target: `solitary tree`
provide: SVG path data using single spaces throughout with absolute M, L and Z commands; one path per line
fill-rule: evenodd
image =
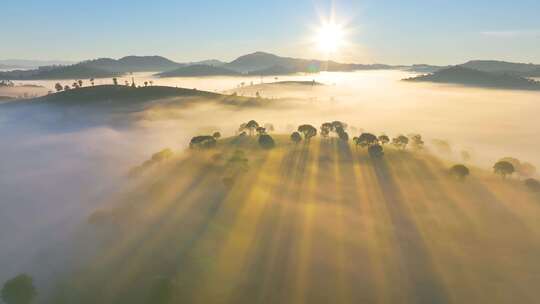
M 59 92 L 63 90 L 63 87 L 60 83 L 56 83 L 55 86 L 56 91 Z
M 259 124 L 254 120 L 250 120 L 249 122 L 245 124 L 245 128 L 249 131 L 250 135 L 253 135 L 254 131 L 259 127 Z
M 469 169 L 464 165 L 460 164 L 459 164 L 452 166 L 450 169 L 450 173 L 455 177 L 461 180 L 464 180 L 470 173 Z
M 405 149 L 409 141 L 408 137 L 407 137 L 403 135 L 400 135 L 395 138 L 393 138 L 392 143 L 395 147 L 401 149 Z
M 203 136 L 196 136 L 191 139 L 190 144 L 190 148 L 196 148 L 194 147 L 205 148 L 211 148 L 215 146 L 216 144 L 216 139 L 212 136 L 205 135 Z
M 317 129 L 311 125 L 307 124 L 305 124 L 300 126 L 299 126 L 297 130 L 304 135 L 304 138 L 308 143 L 312 137 L 316 136 L 317 132 Z
M 270 149 L 275 147 L 275 143 L 273 139 L 270 135 L 266 134 L 260 135 L 258 141 L 260 146 L 265 149 Z
M 217 140 L 218 139 L 221 137 L 221 133 L 217 131 L 215 132 L 214 132 L 212 136 Z
M 33 281 L 31 277 L 25 274 L 21 274 L 7 281 L 4 285 L 1 291 L 1 297 L 3 301 L 7 304 L 30 304 L 34 299 L 37 293 L 33 284 Z
M 298 144 L 302 139 L 302 138 L 299 132 L 293 132 L 290 137 L 292 141 L 296 144 Z
M 374 145 L 369 146 L 368 150 L 368 154 L 373 158 L 380 158 L 384 155 L 383 148 L 381 145 L 377 144 L 372 144 Z
M 118 85 L 118 81 L 117 78 L 112 78 L 113 82 L 114 85 Z
M 81 87 L 83 86 L 83 81 L 82 80 L 78 80 L 77 82 L 80 88 Z
M 94 78 L 90 78 L 89 80 L 92 86 L 94 86 L 95 85 Z
M 509 162 L 507 161 L 500 161 L 496 163 L 495 164 L 493 168 L 495 173 L 500 175 L 504 178 L 506 178 L 507 175 L 511 175 L 515 170 L 514 166 Z
M 145 87 L 149 86 L 148 85 L 148 81 L 145 81 L 144 84 Z
M 382 134 L 384 135 L 379 136 L 378 139 L 381 144 L 384 145 L 390 142 L 390 138 L 386 135 Z

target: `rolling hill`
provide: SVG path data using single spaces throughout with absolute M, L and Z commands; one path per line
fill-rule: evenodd
M 288 73 L 315 73 L 321 71 L 348 71 L 372 69 L 389 69 L 393 67 L 387 65 L 377 64 L 370 65 L 356 64 L 349 64 L 339 63 L 332 61 L 328 61 L 301 59 L 288 57 L 281 57 L 273 54 L 262 52 L 256 52 L 251 54 L 245 55 L 238 58 L 229 63 L 225 64 L 223 67 L 243 73 L 256 74 L 258 70 L 261 73 L 265 73 L 272 72 L 273 69 L 282 69 Z
M 5 72 L 0 72 L 0 80 L 37 80 L 52 79 L 50 80 L 59 79 L 57 80 L 66 79 L 81 79 L 104 77 L 112 77 L 120 75 L 120 73 L 113 72 L 80 64 L 74 64 L 76 65 L 64 66 L 54 66 L 42 67 L 32 70 L 17 70 Z
M 195 64 L 178 68 L 174 70 L 160 73 L 156 74 L 156 76 L 161 77 L 190 77 L 213 76 L 237 76 L 241 74 L 230 69 L 218 66 L 205 65 L 201 64 Z
M 449 67 L 435 72 L 431 74 L 405 79 L 405 81 L 416 82 L 430 82 L 439 83 L 454 84 L 478 87 L 525 90 L 540 90 L 540 83 L 522 77 L 490 72 L 485 72 L 460 66 Z
M 459 66 L 467 68 L 474 69 L 479 71 L 502 74 L 507 74 L 515 76 L 524 77 L 540 77 L 540 65 L 532 64 L 516 63 L 500 61 L 488 60 L 473 60 L 475 61 L 470 61 Z
M 133 303 L 230 303 L 241 304 L 260 299 L 261 303 L 471 303 L 529 303 L 537 294 L 540 221 L 538 195 L 528 191 L 518 180 L 504 179 L 474 167 L 466 180 L 458 180 L 448 174 L 449 164 L 426 152 L 401 151 L 386 146 L 383 159 L 371 159 L 364 149 L 357 149 L 334 138 L 322 140 L 314 139 L 308 144 L 292 144 L 288 135 L 272 135 L 278 145 L 272 150 L 260 149 L 255 136 L 235 137 L 218 140 L 216 148 L 192 149 L 178 153 L 168 150 L 157 153 L 134 172 L 132 184 L 120 195 L 107 201 L 107 206 L 89 215 L 87 229 L 77 240 L 87 248 L 97 239 L 100 243 L 93 245 L 94 257 L 75 266 L 76 271 L 61 279 L 56 292 L 48 303 Z

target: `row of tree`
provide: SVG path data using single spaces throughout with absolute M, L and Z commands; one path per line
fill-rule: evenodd
M 68 91 L 72 89 L 77 89 L 83 87 L 84 82 L 82 81 L 84 80 L 78 80 L 69 85 L 63 85 L 60 83 L 56 83 L 55 86 L 55 90 L 58 92 L 64 91 Z M 141 86 L 137 86 L 133 78 L 132 79 L 131 83 L 127 80 L 125 80 L 125 86 L 130 86 L 134 88 L 136 87 L 140 87 Z M 144 81 L 143 83 L 146 88 L 148 85 L 152 86 L 154 81 L 150 80 L 148 81 Z M 95 86 L 95 79 L 90 77 L 89 82 L 91 86 Z M 112 79 L 113 85 L 119 85 L 118 80 L 116 77 Z

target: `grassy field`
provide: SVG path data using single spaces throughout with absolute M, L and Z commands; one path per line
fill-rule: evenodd
M 365 150 L 335 139 L 314 139 L 308 144 L 292 144 L 286 136 L 274 136 L 277 146 L 269 151 L 259 148 L 254 137 L 241 139 L 230 138 L 219 140 L 216 148 L 205 150 L 192 149 L 140 167 L 129 188 L 109 202 L 116 208 L 98 211 L 89 217 L 88 232 L 80 242 L 96 238 L 100 244 L 89 251 L 99 253 L 62 281 L 50 302 L 61 303 L 488 303 L 533 303 L 539 299 L 540 267 L 540 197 L 529 191 L 516 179 L 503 179 L 481 169 L 471 168 L 471 176 L 462 182 L 448 175 L 449 164 L 425 151 L 402 151 L 386 146 L 383 159 L 371 159 Z M 237 150 L 243 151 L 247 164 L 239 158 Z

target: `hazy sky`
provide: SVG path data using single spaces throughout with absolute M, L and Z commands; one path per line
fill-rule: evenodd
M 15 58 L 36 59 L 77 60 L 101 57 L 119 57 L 127 55 L 162 55 L 178 61 L 188 61 L 212 58 L 230 60 L 240 55 L 260 50 L 284 55 L 302 57 L 323 57 L 311 40 L 318 25 L 334 11 L 336 22 L 346 24 L 348 43 L 332 56 L 339 60 L 362 62 L 380 62 L 397 64 L 422 63 L 447 64 L 458 63 L 471 59 L 497 59 L 540 63 L 540 0 L 344 0 L 339 1 L 289 0 L 256 1 L 252 0 L 207 0 L 187 1 L 157 0 L 98 0 L 78 1 L 56 0 L 28 0 L 24 1 L 3 1 L 0 5 L 0 18 L 3 28 L 0 38 L 0 59 Z

